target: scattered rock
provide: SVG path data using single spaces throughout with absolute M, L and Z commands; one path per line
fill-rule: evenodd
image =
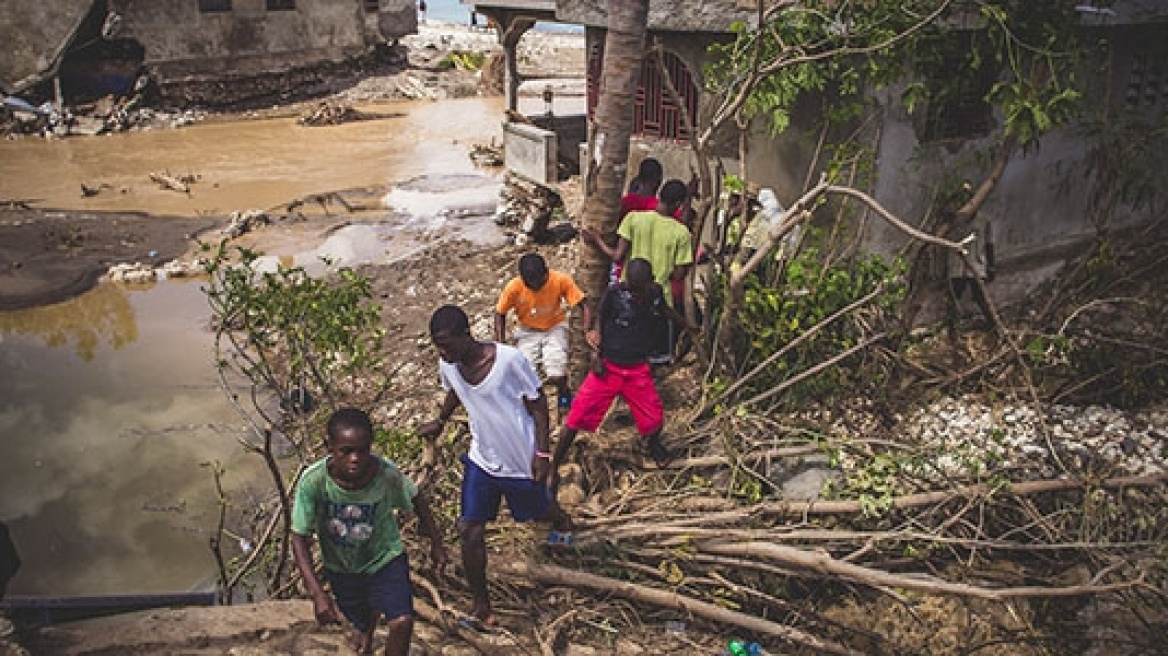
M 146 284 L 156 281 L 156 273 L 152 266 L 140 263 L 125 263 L 116 265 L 110 268 L 107 274 L 108 280 L 115 283 L 128 284 Z
M 359 111 L 350 106 L 331 102 L 322 102 L 302 113 L 297 122 L 301 125 L 313 127 L 338 125 L 349 122 L 367 120 L 379 117 Z
M 232 239 L 236 238 L 251 231 L 257 227 L 263 225 L 267 225 L 271 223 L 271 218 L 262 210 L 255 209 L 243 211 L 233 211 L 230 216 L 230 220 L 228 226 L 221 230 L 221 234 Z
M 189 261 L 177 260 L 173 260 L 164 264 L 158 271 L 167 278 L 180 278 L 195 277 L 203 274 L 205 270 L 205 262 L 202 260 Z
M 494 220 L 498 225 L 516 228 L 524 235 L 540 243 L 552 243 L 549 224 L 555 211 L 564 206 L 563 200 L 557 191 L 509 172 L 505 177 L 504 185 L 500 192 L 500 199 Z M 516 245 L 524 245 L 517 238 Z

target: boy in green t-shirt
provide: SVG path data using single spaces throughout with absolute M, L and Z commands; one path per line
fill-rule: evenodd
M 408 653 L 413 624 L 412 590 L 409 578 L 409 569 L 394 510 L 414 511 L 431 542 L 431 559 L 440 571 L 449 560 L 428 502 L 412 481 L 390 461 L 372 454 L 373 427 L 366 412 L 351 408 L 335 411 L 327 423 L 327 457 L 306 468 L 297 487 L 292 517 L 292 542 L 295 560 L 314 605 L 315 616 L 320 623 L 340 622 L 342 613 L 359 630 L 353 644 L 359 653 L 371 653 L 374 629 L 380 616 L 387 618 L 388 634 L 385 656 L 404 656 Z M 325 592 L 312 567 L 312 534 L 319 535 L 324 573 L 332 590 L 332 596 Z

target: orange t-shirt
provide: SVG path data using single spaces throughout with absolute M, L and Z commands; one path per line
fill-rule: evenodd
M 570 276 L 555 270 L 549 270 L 547 281 L 540 290 L 534 291 L 527 287 L 521 277 L 515 277 L 505 287 L 496 306 L 496 312 L 504 315 L 514 308 L 520 324 L 533 330 L 546 331 L 563 321 L 566 316 L 565 306 L 574 307 L 585 297 Z

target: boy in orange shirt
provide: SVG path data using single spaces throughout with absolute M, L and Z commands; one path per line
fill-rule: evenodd
M 591 317 L 590 308 L 582 303 L 584 295 L 569 275 L 555 270 L 549 270 L 543 257 L 535 253 L 530 253 L 519 258 L 519 275 L 506 285 L 497 303 L 494 325 L 495 342 L 506 343 L 506 317 L 513 308 L 517 315 L 516 346 L 535 368 L 542 367 L 547 378 L 556 388 L 559 408 L 566 409 L 572 404 L 567 375 L 568 346 L 567 308 L 579 305 L 583 308 L 583 325 L 589 325 Z

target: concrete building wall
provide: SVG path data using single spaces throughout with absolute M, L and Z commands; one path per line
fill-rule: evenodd
M 413 0 L 380 0 L 378 13 L 368 13 L 362 0 L 296 0 L 294 10 L 267 10 L 265 0 L 233 0 L 231 12 L 202 13 L 194 0 L 111 0 L 111 9 L 123 15 L 123 27 L 119 36 L 138 40 L 146 49 L 146 64 L 162 79 L 189 76 L 250 75 L 326 62 L 335 62 L 361 54 L 376 42 L 416 32 L 417 18 Z
M 17 93 L 40 80 L 42 72 L 55 66 L 64 48 L 91 8 L 94 0 L 1 0 L 0 5 L 0 86 L 5 92 Z
M 1047 134 L 1035 149 L 1016 152 L 978 216 L 993 222 L 995 253 L 1000 276 L 991 284 L 995 297 L 1004 302 L 1019 302 L 1038 284 L 1057 274 L 1066 259 L 1078 254 L 1098 234 L 1092 202 L 1095 183 L 1090 175 L 1095 139 L 1080 123 Z M 898 217 L 914 225 L 921 225 L 945 176 L 960 170 L 969 171 L 970 183 L 976 186 L 985 170 L 968 164 L 983 158 L 994 146 L 990 138 L 925 142 L 921 138 L 919 120 L 909 115 L 900 98 L 903 87 L 891 87 L 873 95 L 878 117 L 855 136 L 872 147 L 876 154 L 874 183 L 861 186 Z M 822 98 L 813 98 L 794 109 L 790 127 L 776 138 L 761 119 L 752 124 L 747 142 L 747 175 L 751 182 L 774 189 L 785 206 L 818 180 L 824 161 L 811 171 L 818 146 Z M 1168 39 L 1168 27 L 1148 25 L 1119 28 L 1110 33 L 1115 49 L 1110 78 L 1101 77 L 1102 66 L 1078 75 L 1089 117 L 1093 106 L 1110 101 L 1113 114 L 1124 105 L 1132 63 L 1137 56 L 1158 58 Z M 685 144 L 635 139 L 630 164 L 633 170 L 642 157 L 652 155 L 663 161 L 667 176 L 682 177 L 693 158 Z M 869 215 L 862 244 L 870 252 L 889 255 L 900 251 L 908 242 L 906 235 L 886 222 Z M 1109 229 L 1121 230 L 1144 224 L 1152 218 L 1147 210 L 1120 205 L 1110 220 Z M 665 42 L 699 71 L 705 54 L 686 51 L 679 34 Z M 719 153 L 728 173 L 738 173 L 738 157 L 732 139 L 724 139 Z M 828 137 L 827 142 L 847 138 L 857 126 L 846 126 Z M 703 110 L 708 114 L 710 98 L 703 98 Z M 1162 99 L 1159 111 L 1168 110 L 1168 100 Z
M 557 179 L 557 145 L 555 132 L 532 125 L 521 123 L 508 122 L 503 125 L 504 155 L 508 171 L 521 175 L 534 182 L 544 185 L 554 184 Z
M 757 0 L 650 0 L 648 26 L 650 30 L 669 31 L 712 32 L 728 31 L 733 23 L 740 21 L 751 22 L 757 15 Z M 606 8 L 608 0 L 556 0 L 556 16 L 559 21 L 595 27 L 604 27 L 606 23 Z
M 121 36 L 138 40 L 146 49 L 145 64 L 163 78 L 193 75 L 255 74 L 277 67 L 296 67 L 322 61 L 337 61 L 363 52 L 365 48 L 362 7 L 358 1 L 297 0 L 295 9 L 290 11 L 267 11 L 265 0 L 234 0 L 230 12 L 202 13 L 197 2 L 189 0 L 113 0 L 110 7 L 124 18 Z
M 106 8 L 121 18 L 115 38 L 135 40 L 145 48 L 145 62 L 161 80 L 189 77 L 245 76 L 327 62 L 337 62 L 364 52 L 374 44 L 417 32 L 416 0 L 379 0 L 377 12 L 368 12 L 365 0 L 295 0 L 293 10 L 268 10 L 266 0 L 232 0 L 230 11 L 201 13 L 198 0 L 3 0 L 0 4 L 0 86 L 11 92 L 23 90 L 53 72 L 88 13 Z
M 1004 302 L 1019 302 L 1038 284 L 1057 274 L 1066 259 L 1077 254 L 1097 235 L 1091 200 L 1094 182 L 1087 173 L 1092 164 L 1092 150 L 1097 144 L 1080 123 L 1047 134 L 1036 149 L 1016 152 L 978 217 L 992 220 L 999 277 L 991 286 L 995 297 Z M 970 170 L 971 185 L 981 181 L 976 167 L 963 166 L 993 150 L 988 138 L 923 142 L 918 119 L 909 116 L 900 99 L 902 88 L 891 87 L 872 96 L 877 116 L 859 135 L 875 151 L 875 180 L 859 184 L 895 215 L 913 225 L 922 224 L 943 177 L 959 169 Z M 819 145 L 823 98 L 811 99 L 794 109 L 790 127 L 776 138 L 761 119 L 752 123 L 747 141 L 747 176 L 751 183 L 774 189 L 785 206 L 818 180 L 820 170 L 811 170 Z M 1122 106 L 1130 94 L 1129 75 L 1135 57 L 1168 62 L 1168 29 L 1162 24 L 1110 25 L 1108 34 L 1116 50 L 1108 78 L 1100 77 L 1104 68 L 1096 66 L 1078 76 L 1087 103 L 1111 102 L 1114 109 Z M 629 160 L 630 177 L 645 156 L 661 160 L 667 178 L 688 179 L 694 158 L 686 142 L 634 137 Z M 709 42 L 726 35 L 667 32 L 653 33 L 663 38 L 665 47 L 681 58 L 699 81 Z M 556 9 L 559 19 L 587 23 L 589 44 L 604 38 L 602 1 L 561 2 Z M 862 245 L 869 252 L 892 255 L 908 242 L 906 235 L 883 220 L 869 216 Z M 716 152 L 727 173 L 739 173 L 737 137 L 729 132 L 719 137 Z M 1119 229 L 1142 225 L 1152 218 L 1146 210 L 1120 205 L 1112 218 L 1108 228 Z M 715 99 L 703 94 L 699 110 L 707 122 Z M 827 142 L 847 138 L 855 125 L 828 136 Z M 1162 92 L 1158 111 L 1168 110 L 1168 92 Z M 712 3 L 695 3 L 695 10 L 707 10 Z

